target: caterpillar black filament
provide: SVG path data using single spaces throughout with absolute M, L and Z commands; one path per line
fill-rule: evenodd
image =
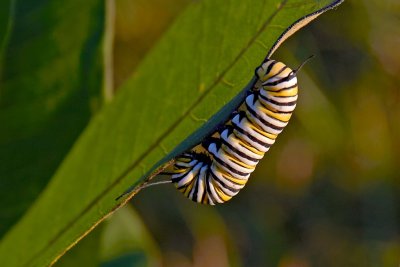
M 288 122 L 295 108 L 298 95 L 298 90 L 296 73 L 304 63 L 297 70 L 292 70 L 283 63 L 272 60 L 267 60 L 255 71 L 257 79 L 253 89 L 247 96 L 244 101 L 237 110 L 233 112 L 229 120 L 200 144 L 177 158 L 171 169 L 164 173 L 171 174 L 171 179 L 179 191 L 192 200 L 199 203 L 214 205 L 218 203 L 223 203 L 229 200 L 234 196 L 244 187 L 259 161 L 269 149 Z

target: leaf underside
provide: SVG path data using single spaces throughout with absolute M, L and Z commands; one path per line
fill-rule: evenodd
M 141 184 L 147 174 L 180 152 L 201 140 L 222 118 L 228 114 L 243 95 L 236 98 L 233 102 L 227 103 L 245 89 L 253 77 L 253 72 L 272 48 L 283 32 L 301 18 L 320 10 L 319 14 L 341 2 L 307 0 L 290 0 L 282 1 L 272 0 L 244 2 L 239 0 L 221 1 L 206 0 L 193 3 L 177 20 L 137 70 L 134 76 L 125 83 L 114 100 L 93 119 L 60 167 L 47 188 L 32 208 L 0 244 L 0 257 L 6 266 L 43 266 L 53 262 L 78 240 L 87 233 L 119 205 L 114 199 L 133 183 Z M 203 124 L 216 113 L 209 123 Z M 198 128 L 190 138 L 185 139 Z

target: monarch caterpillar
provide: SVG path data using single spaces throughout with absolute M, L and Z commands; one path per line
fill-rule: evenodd
M 267 58 L 262 65 L 255 70 L 256 79 L 244 100 L 232 113 L 228 120 L 222 124 L 199 144 L 175 158 L 173 165 L 158 174 L 171 176 L 170 180 L 152 183 L 140 186 L 139 190 L 149 186 L 166 183 L 174 183 L 177 189 L 182 192 L 185 196 L 195 202 L 212 205 L 228 201 L 244 187 L 259 161 L 274 143 L 277 137 L 287 124 L 296 106 L 298 94 L 297 79 L 297 73 L 306 62 L 314 56 L 307 58 L 297 69 L 292 70 L 283 63 Z M 130 188 L 116 199 L 117 200 L 131 192 L 134 188 Z
M 298 95 L 297 79 L 296 75 L 298 71 L 308 60 L 304 61 L 296 70 L 292 70 L 283 63 L 273 60 L 267 59 L 262 65 L 255 70 L 256 80 L 252 89 L 236 111 L 232 113 L 229 119 L 199 145 L 177 157 L 174 163 L 170 169 L 162 173 L 171 175 L 171 182 L 188 198 L 195 202 L 212 205 L 228 201 L 244 187 L 259 161 L 274 143 L 277 137 L 287 124 L 296 106 Z

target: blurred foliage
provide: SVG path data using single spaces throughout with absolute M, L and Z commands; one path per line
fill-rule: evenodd
M 300 98 L 294 117 L 277 142 L 259 166 L 244 190 L 228 203 L 217 207 L 200 206 L 187 200 L 171 186 L 152 187 L 143 191 L 131 201 L 140 216 L 126 208 L 119 210 L 99 228 L 94 231 L 64 257 L 68 267 L 74 258 L 94 255 L 95 262 L 87 263 L 95 266 L 100 258 L 103 266 L 210 266 L 277 266 L 281 267 L 338 266 L 397 266 L 400 261 L 400 203 L 399 199 L 400 147 L 400 79 L 397 75 L 400 71 L 400 34 L 399 23 L 400 5 L 397 0 L 347 0 L 336 12 L 329 12 L 285 42 L 273 57 L 294 67 L 311 54 L 317 55 L 299 74 Z M 160 1 L 141 1 L 116 0 L 117 12 L 115 47 L 115 85 L 122 84 L 180 11 L 184 9 L 189 1 L 178 0 Z M 149 16 L 158 16 L 160 20 L 149 20 Z
M 114 80 L 116 90 L 123 83 L 125 79 L 135 73 L 135 69 L 146 54 L 153 46 L 168 27 L 176 16 L 192 1 L 190 0 L 116 0 L 115 32 L 114 45 L 114 68 L 115 73 Z
M 103 31 L 102 18 L 104 11 L 101 6 L 96 6 L 96 1 L 87 1 L 86 5 L 81 5 L 78 12 L 72 12 L 79 3 L 75 1 L 65 2 L 62 7 L 46 1 L 18 4 L 14 0 L 0 2 L 0 139 L 0 186 L 2 190 L 0 196 L 1 211 L 0 216 L 0 237 L 17 221 L 39 195 L 74 142 L 88 122 L 91 116 L 100 105 L 100 98 L 102 85 L 101 74 L 101 39 Z M 75 32 L 73 36 L 68 33 L 77 23 L 81 25 Z

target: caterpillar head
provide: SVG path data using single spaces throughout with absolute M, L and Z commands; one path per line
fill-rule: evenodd
M 295 86 L 297 85 L 296 71 L 294 71 L 290 68 L 285 65 L 284 63 L 273 60 L 268 60 L 263 63 L 260 67 L 256 69 L 256 76 L 259 78 L 255 86 L 258 89 L 262 88 L 269 91 L 279 91 L 280 89 Z
M 283 63 L 273 60 L 268 60 L 261 65 L 261 66 L 256 69 L 256 74 L 259 80 L 264 83 L 265 82 L 269 80 L 273 81 L 274 80 L 278 80 L 286 77 L 292 73 L 293 71 Z
M 297 69 L 293 70 L 284 64 L 284 63 L 273 60 L 266 60 L 260 67 L 256 69 L 255 73 L 258 78 L 258 80 L 255 87 L 258 88 L 262 87 L 263 88 L 270 91 L 278 91 L 284 88 L 292 88 L 297 86 L 297 76 L 296 78 L 297 73 L 306 62 L 314 56 L 311 56 L 304 61 Z

